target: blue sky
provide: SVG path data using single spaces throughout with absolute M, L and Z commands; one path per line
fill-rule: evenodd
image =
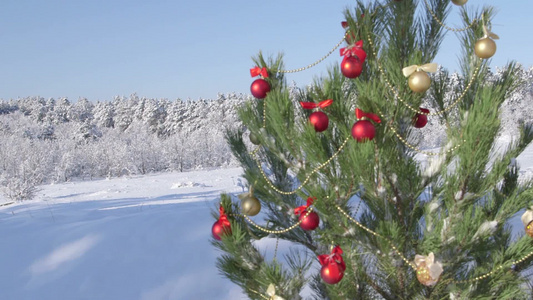
M 249 70 L 253 65 L 250 58 L 260 50 L 267 54 L 285 53 L 285 67 L 298 68 L 306 65 L 325 55 L 340 39 L 343 33 L 340 23 L 343 19 L 343 10 L 353 5 L 354 1 L 344 0 L 313 1 L 293 0 L 252 1 L 248 0 L 215 1 L 199 0 L 194 1 L 98 0 L 3 0 L 0 9 L 0 97 L 6 99 L 29 96 L 54 97 L 67 97 L 73 101 L 83 96 L 91 100 L 110 100 L 117 95 L 129 95 L 135 92 L 140 96 L 155 98 L 181 99 L 216 98 L 217 93 L 241 92 L 248 93 L 251 81 Z M 501 66 L 510 60 L 516 60 L 526 66 L 533 65 L 532 53 L 533 39 L 527 31 L 533 28 L 533 0 L 470 0 L 466 5 L 475 7 L 486 4 L 495 6 L 498 11 L 492 30 L 499 35 L 498 49 L 491 66 Z M 444 43 L 436 62 L 453 71 L 457 68 L 457 56 L 460 51 L 456 36 L 450 33 Z M 336 53 L 316 67 L 300 73 L 287 75 L 288 82 L 295 81 L 299 87 L 310 83 L 314 77 L 324 74 L 327 67 L 341 61 Z M 454 5 L 448 25 L 461 25 L 456 17 L 460 10 Z

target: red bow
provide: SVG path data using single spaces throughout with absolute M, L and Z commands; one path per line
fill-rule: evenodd
M 372 120 L 377 123 L 381 123 L 380 117 L 375 114 L 371 113 L 366 113 L 361 110 L 358 108 L 356 108 L 355 113 L 358 120 L 363 119 L 361 118 L 365 117 Z
M 340 49 L 340 55 L 343 56 L 347 57 L 352 56 L 357 56 L 363 63 L 365 60 L 367 55 L 365 51 L 363 49 L 363 40 L 359 40 L 352 45 L 349 45 L 348 47 Z
M 306 205 L 301 206 L 294 209 L 294 214 L 296 215 L 300 215 L 306 211 L 309 206 L 313 204 L 313 203 L 316 198 L 313 197 L 309 197 L 307 200 L 307 201 Z
M 220 213 L 220 216 L 218 222 L 223 226 L 230 226 L 230 223 L 228 219 L 226 214 L 225 213 L 224 209 L 221 204 L 219 210 Z
M 250 70 L 251 77 L 255 77 L 259 75 L 260 75 L 265 78 L 269 77 L 268 76 L 268 73 L 266 68 L 265 67 L 261 68 L 257 66 L 251 69 Z
M 338 267 L 341 273 L 342 272 L 346 269 L 346 266 L 341 255 L 343 252 L 339 245 L 335 246 L 330 255 L 326 254 L 320 255 L 318 257 L 319 261 L 322 266 L 330 264 L 330 267 Z
M 419 107 L 420 111 L 426 114 L 429 114 L 430 112 L 428 109 L 420 107 L 420 109 Z
M 300 102 L 301 106 L 305 109 L 313 109 L 319 107 L 322 109 L 323 109 L 332 104 L 333 100 L 332 99 L 329 99 L 322 101 L 317 104 L 313 102 Z

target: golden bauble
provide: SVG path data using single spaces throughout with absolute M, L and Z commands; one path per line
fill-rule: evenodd
M 251 142 L 255 145 L 260 145 L 260 141 L 258 137 L 258 136 L 253 133 L 250 133 L 249 138 Z
M 490 38 L 486 37 L 481 39 L 480 39 L 476 42 L 475 47 L 475 54 L 479 57 L 483 59 L 487 59 L 491 57 L 495 54 L 496 50 L 496 43 Z
M 533 221 L 531 222 L 526 226 L 525 231 L 528 236 L 533 238 Z
M 252 196 L 246 196 L 248 197 L 243 197 L 241 200 L 241 209 L 243 214 L 249 216 L 254 216 L 258 214 L 261 208 L 261 205 L 258 199 Z
M 420 283 L 426 286 L 431 286 L 434 282 L 434 281 L 431 277 L 429 271 L 429 269 L 424 262 L 417 268 L 416 273 L 417 279 L 418 279 Z
M 418 266 L 416 270 L 416 274 L 418 281 L 422 284 L 426 286 L 434 286 L 439 281 L 440 277 L 435 279 L 431 277 L 430 268 L 425 264 L 427 263 L 423 262 L 418 265 Z
M 465 3 L 469 0 L 452 0 L 452 3 L 456 5 L 461 6 L 465 4 L 467 4 Z
M 428 74 L 424 71 L 417 71 L 410 75 L 408 82 L 409 86 L 413 92 L 419 93 L 423 93 L 428 90 L 431 84 L 431 80 Z

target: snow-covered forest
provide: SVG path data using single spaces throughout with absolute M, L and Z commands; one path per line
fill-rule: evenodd
M 7 100 L 0 100 L 0 179 L 3 195 L 10 200 L 22 200 L 32 198 L 39 184 L 74 180 L 113 177 L 167 171 L 182 171 L 205 168 L 230 166 L 234 161 L 224 138 L 225 128 L 240 126 L 235 109 L 246 101 L 254 101 L 251 96 L 240 94 L 219 94 L 216 100 L 174 100 L 141 98 L 134 94 L 129 97 L 118 97 L 108 102 L 94 102 L 83 98 L 73 102 L 66 98 L 50 99 L 31 97 Z M 529 122 L 533 113 L 533 68 L 522 71 L 523 84 L 504 106 L 502 116 L 503 126 L 502 135 L 513 135 L 517 133 L 517 125 L 522 122 Z M 439 147 L 443 132 L 443 126 L 430 118 L 428 126 L 420 132 L 425 136 L 423 148 Z M 463 84 L 461 77 L 453 73 L 449 78 L 454 87 Z M 291 94 L 293 101 L 306 92 L 293 86 Z M 451 99 L 456 91 L 453 87 L 449 92 Z M 496 70 L 493 79 L 499 76 Z M 434 76 L 442 76 L 442 72 Z
M 72 103 L 67 99 L 44 99 L 36 96 L 0 102 L 0 176 L 4 195 L 11 200 L 29 199 L 35 191 L 35 186 L 44 183 L 68 181 L 74 179 L 88 179 L 129 175 L 166 171 L 182 171 L 194 169 L 226 166 L 232 164 L 232 157 L 224 139 L 224 127 L 238 125 L 235 106 L 246 100 L 246 96 L 237 94 L 221 95 L 215 100 L 173 101 L 141 98 L 134 94 L 129 97 L 117 97 L 111 102 L 92 102 L 84 98 Z

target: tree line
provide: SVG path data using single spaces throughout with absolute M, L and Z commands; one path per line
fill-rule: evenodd
M 39 184 L 84 179 L 102 178 L 171 171 L 184 171 L 196 169 L 229 166 L 233 164 L 233 158 L 224 139 L 225 127 L 230 126 L 239 126 L 235 107 L 247 100 L 248 96 L 241 94 L 219 94 L 216 100 L 175 100 L 141 98 L 134 94 L 128 97 L 116 97 L 111 102 L 92 102 L 83 98 L 73 103 L 66 98 L 46 99 L 39 97 L 30 97 L 0 102 L 0 182 L 4 196 L 14 201 L 32 198 Z

